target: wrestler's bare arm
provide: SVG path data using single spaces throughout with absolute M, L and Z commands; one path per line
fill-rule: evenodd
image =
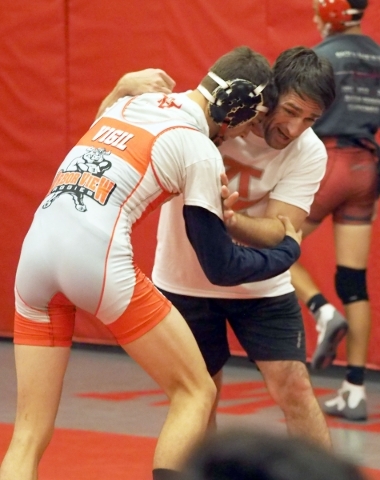
M 149 92 L 154 92 L 171 93 L 174 88 L 176 83 L 165 71 L 160 69 L 149 68 L 147 69 L 135 72 L 129 72 L 121 77 L 114 88 L 102 102 L 97 113 L 96 118 L 103 114 L 106 108 L 111 106 L 120 98 L 127 96 L 133 96 Z

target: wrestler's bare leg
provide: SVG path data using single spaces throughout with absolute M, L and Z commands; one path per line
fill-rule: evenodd
M 223 370 L 222 368 L 219 372 L 212 377 L 213 380 L 217 389 L 217 393 L 215 401 L 212 408 L 209 420 L 208 427 L 208 431 L 212 431 L 216 430 L 217 426 L 217 409 L 220 398 L 223 380 Z
M 323 414 L 313 391 L 306 365 L 298 361 L 257 361 L 256 363 L 262 374 L 269 392 L 272 397 L 284 413 L 288 434 L 306 437 L 311 440 L 328 449 L 332 446 L 330 434 Z
M 158 384 L 165 392 L 170 400 L 169 412 L 159 437 L 155 452 L 153 467 L 175 470 L 180 470 L 183 461 L 191 448 L 205 434 L 216 392 L 215 386 L 209 374 L 196 342 L 187 324 L 176 309 L 173 306 L 171 311 L 160 324 L 137 340 L 122 347 Z
M 37 480 L 38 476 L 37 472 L 38 464 L 53 434 L 54 424 L 61 395 L 63 380 L 69 358 L 70 348 L 62 347 L 50 347 L 15 345 L 15 354 L 17 378 L 17 409 L 13 437 L 0 469 L 0 480 Z
M 302 362 L 296 361 L 257 361 L 256 363 L 262 374 L 270 395 L 282 410 L 284 414 L 288 431 L 290 435 L 303 436 L 323 446 L 328 449 L 331 449 L 331 439 L 324 415 L 314 394 L 306 366 Z M 218 399 L 222 386 L 222 370 L 212 377 L 218 389 Z M 211 416 L 209 428 L 216 428 L 216 418 L 217 402 L 215 402 Z
M 368 264 L 372 225 L 350 225 L 334 224 L 334 234 L 336 257 L 336 264 L 342 266 L 357 269 L 366 269 Z M 370 311 L 370 306 L 368 301 L 364 300 L 349 304 L 344 306 L 345 311 L 345 315 L 349 325 L 346 344 L 347 348 L 347 360 L 348 364 L 358 366 L 364 366 L 366 362 L 371 322 Z M 291 268 L 292 282 L 296 290 L 296 294 L 301 301 L 306 304 L 312 297 L 320 292 L 320 290 L 307 270 L 297 261 Z M 310 234 L 316 227 L 316 225 L 305 222 L 304 228 L 304 236 Z
M 139 339 L 123 347 L 157 382 L 169 396 L 171 402 L 168 415 L 158 441 L 154 459 L 154 468 L 179 469 L 188 451 L 204 434 L 215 397 L 215 387 L 209 375 L 192 333 L 178 311 L 173 308 L 160 324 Z M 15 345 L 18 386 L 18 400 L 15 427 L 11 443 L 0 470 L 0 480 L 37 480 L 38 463 L 52 436 L 62 388 L 63 380 L 69 356 L 70 349 L 61 347 L 42 347 Z
M 367 269 L 371 237 L 372 225 L 350 225 L 334 224 L 334 234 L 337 264 L 355 269 Z M 349 326 L 346 345 L 347 351 L 347 361 L 349 365 L 362 366 L 366 365 L 371 324 L 370 305 L 368 300 L 357 301 L 344 306 L 346 316 Z
M 307 270 L 303 266 L 298 260 L 290 268 L 292 283 L 295 289 L 297 296 L 305 305 L 309 299 L 320 292 L 319 288 Z M 316 229 L 320 225 L 306 221 L 302 225 L 303 238 L 305 238 Z

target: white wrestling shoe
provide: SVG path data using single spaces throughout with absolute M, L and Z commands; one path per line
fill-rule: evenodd
M 317 323 L 316 328 L 319 333 L 318 336 L 316 349 L 311 360 L 311 367 L 315 369 L 324 369 L 331 365 L 336 356 L 336 352 L 339 342 L 343 339 L 347 332 L 348 328 L 348 324 L 346 320 L 335 307 L 330 304 L 326 304 L 320 308 L 315 316 Z
M 322 408 L 325 413 L 329 415 L 342 417 L 348 420 L 357 421 L 363 421 L 368 419 L 367 410 L 367 402 L 365 389 L 363 385 L 354 385 L 345 380 L 342 384 L 342 386 L 338 391 L 338 395 L 324 403 Z

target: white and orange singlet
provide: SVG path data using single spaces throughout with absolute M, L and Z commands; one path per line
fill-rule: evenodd
M 208 137 L 208 126 L 202 109 L 184 94 L 145 94 L 138 97 L 127 97 L 120 100 L 92 125 L 90 129 L 69 153 L 59 167 L 48 194 L 37 209 L 30 229 L 24 241 L 17 271 L 15 288 L 16 308 L 14 341 L 21 344 L 67 346 L 71 344 L 76 306 L 98 317 L 115 336 L 120 344 L 135 340 L 159 323 L 170 310 L 170 304 L 155 288 L 133 262 L 133 249 L 130 240 L 132 225 L 170 198 L 182 192 L 185 204 L 203 207 L 222 218 L 220 195 L 220 174 L 224 169 L 220 154 Z

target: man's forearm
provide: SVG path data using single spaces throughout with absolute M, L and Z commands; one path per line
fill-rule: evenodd
M 282 241 L 285 235 L 285 231 L 283 223 L 277 218 L 269 218 L 251 217 L 241 214 L 236 214 L 234 225 L 227 227 L 228 231 L 233 238 L 237 241 L 247 245 L 253 246 L 257 248 L 272 247 Z
M 121 98 L 126 95 L 125 90 L 125 86 L 121 89 L 118 84 L 115 87 L 110 93 L 102 102 L 100 106 L 96 115 L 96 119 L 102 115 L 107 108 L 111 106 L 120 98 Z
M 167 94 L 171 93 L 175 85 L 175 82 L 164 70 L 149 68 L 144 70 L 136 72 L 130 72 L 121 77 L 112 91 L 102 102 L 97 113 L 96 119 L 103 114 L 106 109 L 111 106 L 120 98 L 127 96 L 134 96 L 149 92 L 159 92 Z

